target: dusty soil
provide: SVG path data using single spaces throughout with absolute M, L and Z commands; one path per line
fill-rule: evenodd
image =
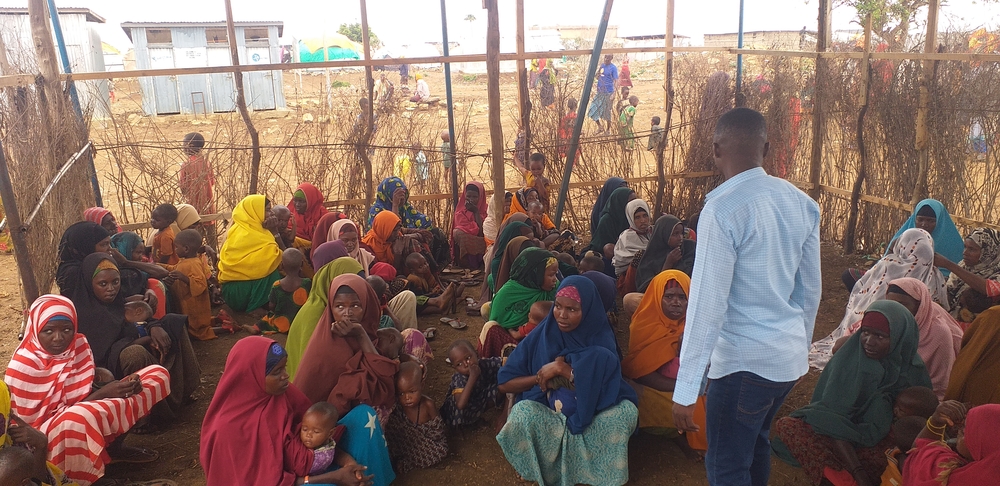
M 184 485 L 204 485 L 204 479 L 197 455 L 201 423 L 220 376 L 228 351 L 237 340 L 247 334 L 221 336 L 214 341 L 194 343 L 203 369 L 202 386 L 196 395 L 199 399 L 170 430 L 157 435 L 131 436 L 127 439 L 130 445 L 154 448 L 162 454 L 157 462 L 142 466 L 110 466 L 108 472 L 109 477 L 139 480 L 170 478 Z M 416 471 L 399 478 L 396 483 L 401 485 L 420 484 L 493 485 L 520 484 L 495 440 L 492 427 L 453 435 L 449 437 L 452 452 L 447 459 L 434 468 Z M 630 485 L 705 485 L 704 465 L 688 462 L 673 444 L 661 438 L 639 433 L 630 442 Z M 823 244 L 823 294 L 815 331 L 815 337 L 823 337 L 839 324 L 848 295 L 840 280 L 840 272 L 848 266 L 857 266 L 862 260 L 854 256 L 844 256 L 837 246 Z M 0 367 L 4 368 L 16 344 L 20 321 L 20 300 L 13 256 L 3 254 L 0 259 Z M 452 371 L 443 361 L 446 348 L 453 340 L 461 338 L 475 340 L 483 324 L 482 318 L 457 316 L 470 325 L 466 330 L 456 330 L 436 324 L 437 318 L 427 317 L 419 320 L 422 329 L 434 324 L 440 334 L 431 344 L 436 356 L 430 364 L 429 385 L 425 392 L 439 402 L 446 392 Z M 778 416 L 783 416 L 808 402 L 819 374 L 814 372 L 804 376 L 786 401 Z M 771 485 L 786 486 L 805 484 L 806 480 L 801 472 L 775 459 L 771 477 Z M 624 349 L 628 342 L 628 317 L 622 317 L 617 336 Z M 250 316 L 240 314 L 236 318 L 242 322 L 251 322 Z M 283 342 L 285 337 L 279 335 L 277 341 Z

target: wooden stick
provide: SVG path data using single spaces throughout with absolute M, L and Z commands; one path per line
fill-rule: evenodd
M 813 188 L 810 192 L 810 196 L 817 201 L 820 196 L 819 184 L 821 180 L 822 168 L 822 148 L 825 129 L 825 90 L 822 85 L 826 80 L 826 60 L 818 57 L 816 64 L 814 96 L 812 123 L 812 141 L 811 160 L 809 177 Z M 819 0 L 818 30 L 817 39 L 817 52 L 823 52 L 827 50 L 830 40 L 830 27 L 831 5 L 830 0 Z
M 235 83 L 237 94 L 236 104 L 249 134 L 251 139 L 251 171 L 249 189 L 250 194 L 257 194 L 259 170 L 261 155 L 259 135 L 250 117 L 246 102 L 242 72 L 240 68 L 236 35 L 231 4 L 231 0 L 224 0 L 226 12 L 228 37 Z
M 498 0 L 483 0 L 487 11 L 486 59 L 488 99 L 488 119 L 492 150 L 491 158 L 493 183 L 494 188 L 505 187 L 505 176 L 504 149 L 501 116 L 500 81 L 499 83 L 500 59 L 499 53 L 500 45 Z M 494 196 L 495 207 L 504 208 L 504 195 L 502 191 L 495 191 Z
M 359 154 L 365 166 L 366 200 L 366 204 L 371 204 L 374 198 L 373 177 L 373 167 L 371 159 L 367 154 L 374 131 L 374 88 L 373 69 L 371 65 L 365 66 L 366 80 L 366 84 L 368 95 L 368 122 L 365 128 L 363 153 L 359 149 Z M 364 54 L 364 60 L 371 60 L 370 36 L 368 30 L 368 24 L 366 0 L 360 0 L 362 35 Z
M 525 51 L 524 16 L 524 0 L 516 0 L 516 48 L 519 58 L 515 61 L 516 65 L 518 86 L 518 96 L 519 118 L 520 122 L 525 134 L 525 151 L 530 152 L 532 136 L 530 124 L 530 114 L 531 108 L 528 81 L 528 74 L 526 69 L 524 55 Z M 527 159 L 523 163 L 528 164 Z
M 673 83 L 673 56 L 674 8 L 675 4 L 674 0 L 667 0 L 667 4 L 665 36 L 665 103 L 666 119 L 664 125 L 665 129 L 656 149 L 656 158 L 658 182 L 656 194 L 654 214 L 658 215 L 663 214 L 663 202 L 666 183 L 664 161 L 664 154 L 671 125 L 674 98 Z
M 1 140 L 0 142 L 0 195 L 10 228 L 9 232 L 14 249 L 15 258 L 22 287 L 24 300 L 29 305 L 41 295 L 33 270 L 31 259 L 31 254 L 28 247 L 25 229 L 21 223 L 21 219 L 13 189 L 8 167 Z
M 859 155 L 859 169 L 852 188 L 848 219 L 844 237 L 844 249 L 846 254 L 853 254 L 855 250 L 855 238 L 858 220 L 861 193 L 866 176 L 866 170 L 868 159 L 868 152 L 865 145 L 864 128 L 864 121 L 869 108 L 869 96 L 871 76 L 870 60 L 866 57 L 862 62 L 861 93 L 861 107 L 858 115 L 856 129 L 856 136 Z M 865 26 L 864 49 L 865 54 L 870 54 L 872 34 L 872 15 L 868 13 Z
M 923 60 L 922 65 L 922 75 L 919 87 L 919 95 L 916 122 L 915 147 L 918 152 L 918 173 L 911 196 L 911 204 L 915 204 L 924 198 L 927 193 L 927 183 L 930 161 L 928 128 L 930 105 L 930 87 L 934 82 L 935 61 Z M 937 40 L 938 13 L 940 0 L 930 0 L 928 7 L 928 16 L 924 49 L 924 53 L 932 53 L 936 50 Z

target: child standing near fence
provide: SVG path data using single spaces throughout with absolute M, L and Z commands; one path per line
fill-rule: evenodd
M 656 150 L 663 138 L 664 134 L 664 129 L 660 126 L 661 120 L 659 116 L 653 116 L 651 119 L 651 132 L 648 139 L 647 148 L 648 151 Z
M 215 214 L 213 187 L 215 183 L 213 171 L 203 152 L 205 141 L 203 134 L 195 132 L 184 135 L 182 149 L 188 160 L 181 164 L 178 174 L 178 183 L 182 194 L 187 203 L 195 207 L 200 215 Z
M 639 98 L 634 95 L 628 97 L 628 105 L 623 108 L 619 117 L 619 124 L 621 131 L 623 145 L 629 150 L 635 149 L 635 138 L 633 126 L 634 118 L 637 110 L 636 109 L 639 103 Z
M 452 149 L 449 131 L 447 130 L 441 130 L 440 137 L 442 141 L 440 148 L 442 155 L 443 166 L 445 170 L 446 175 L 454 163 L 454 159 L 452 155 Z
M 171 226 L 176 220 L 178 216 L 177 208 L 171 204 L 161 204 L 152 211 L 150 221 L 150 225 L 158 231 L 153 235 L 152 246 L 152 257 L 154 262 L 159 264 L 174 265 L 178 264 L 178 257 L 175 253 L 174 248 L 174 244 L 175 234 Z

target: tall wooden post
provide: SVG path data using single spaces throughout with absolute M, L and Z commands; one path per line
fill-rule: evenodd
M 28 0 L 28 10 L 34 48 L 39 68 L 45 83 L 46 97 L 50 103 L 61 104 L 62 99 L 59 78 L 58 62 L 52 33 L 49 27 L 48 11 L 45 0 Z M 57 108 L 56 113 L 62 113 Z
M 929 136 L 928 129 L 930 96 L 930 88 L 934 81 L 935 60 L 921 60 L 922 66 L 922 78 L 920 82 L 918 108 L 916 123 L 915 147 L 918 152 L 918 174 L 909 204 L 914 205 L 926 197 L 928 190 L 928 175 L 930 162 L 929 155 Z M 929 54 L 936 51 L 937 44 L 938 16 L 940 0 L 929 0 L 928 15 L 924 52 Z
M 495 207 L 502 208 L 504 203 L 505 174 L 504 153 L 504 145 L 501 120 L 501 111 L 499 77 L 499 55 L 500 45 L 498 0 L 483 0 L 487 13 L 486 60 L 488 88 L 488 121 L 491 140 L 491 151 L 494 198 Z
M 23 290 L 24 301 L 29 305 L 41 295 L 34 273 L 26 238 L 26 230 L 23 226 L 16 201 L 2 144 L 0 140 L 0 197 L 2 201 L 14 250 L 15 258 Z
M 252 122 L 247 106 L 244 88 L 242 71 L 238 68 L 233 71 L 237 94 L 236 104 L 240 113 L 251 139 L 251 170 L 249 186 L 249 193 L 254 194 L 258 192 L 258 181 L 261 156 L 259 134 Z M 231 0 L 224 0 L 226 12 L 227 27 L 232 65 L 239 66 L 239 53 L 232 11 Z
M 367 124 L 364 135 L 365 147 L 366 154 L 371 143 L 374 132 L 374 88 L 373 69 L 371 65 L 365 65 L 366 83 L 366 87 L 368 95 L 368 102 Z M 363 49 L 366 62 L 372 59 L 371 55 L 370 38 L 368 27 L 366 0 L 360 0 Z M 373 202 L 374 194 L 373 168 L 372 163 L 369 157 L 365 156 L 362 160 L 365 166 L 365 195 L 368 206 Z
M 818 54 L 816 61 L 816 66 L 814 82 L 814 88 L 812 126 L 813 132 L 809 181 L 811 186 L 809 193 L 813 199 L 818 200 L 821 194 L 820 186 L 822 170 L 822 163 L 823 141 L 825 130 L 825 91 L 823 87 L 826 77 L 827 59 Z M 831 0 L 819 0 L 818 28 L 817 37 L 817 52 L 821 54 L 827 51 L 831 37 L 830 27 L 831 7 Z
M 528 80 L 528 74 L 523 56 L 525 52 L 524 0 L 516 0 L 516 49 L 518 56 L 516 64 L 518 87 L 518 96 L 519 116 L 520 124 L 523 128 L 525 133 L 525 150 L 529 150 L 531 144 L 532 134 L 530 124 L 530 115 L 531 107 Z
M 859 156 L 859 169 L 852 190 L 850 202 L 849 215 L 844 237 L 844 249 L 846 254 L 853 254 L 855 250 L 856 234 L 861 193 L 866 176 L 866 171 L 868 163 L 868 155 L 864 135 L 864 122 L 870 103 L 871 68 L 870 61 L 872 33 L 872 15 L 868 14 L 866 19 L 864 37 L 864 55 L 861 66 L 862 70 L 860 97 L 860 106 L 856 127 L 856 138 Z
M 674 34 L 674 0 L 667 0 L 667 5 L 665 35 L 665 108 L 666 116 L 664 122 L 664 131 L 656 150 L 657 175 L 658 179 L 654 213 L 654 219 L 664 212 L 663 203 L 666 182 L 664 162 L 664 154 L 671 128 L 671 124 L 674 96 L 672 81 Z

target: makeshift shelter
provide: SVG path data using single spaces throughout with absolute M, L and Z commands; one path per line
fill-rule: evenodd
M 339 60 L 358 60 L 362 58 L 363 47 L 342 34 L 334 33 L 318 38 L 311 38 L 299 40 L 298 45 L 299 62 L 306 63 Z

